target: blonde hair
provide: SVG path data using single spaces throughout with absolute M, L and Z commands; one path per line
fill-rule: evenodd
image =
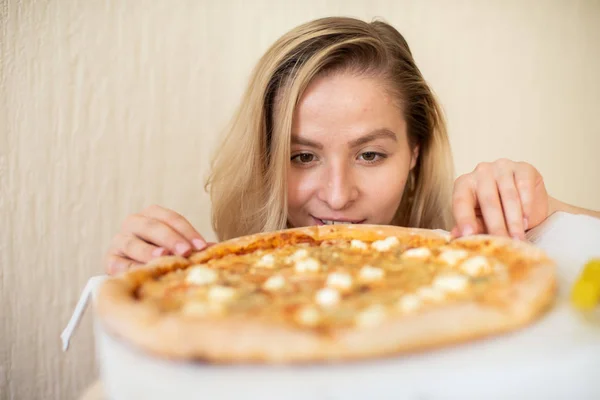
M 227 135 L 212 162 L 212 171 L 206 185 L 212 201 L 212 225 L 219 239 L 224 240 L 253 233 L 284 229 L 287 223 L 287 168 L 290 161 L 290 141 L 294 111 L 305 89 L 316 76 L 327 73 L 343 71 L 380 77 L 387 83 L 386 88 L 395 95 L 407 121 L 407 130 L 411 146 L 419 146 L 419 158 L 409 177 L 400 206 L 392 223 L 400 226 L 449 229 L 451 222 L 451 191 L 454 174 L 451 153 L 441 109 L 415 63 L 408 45 L 402 35 L 390 25 L 381 21 L 369 23 L 350 18 L 334 17 L 315 20 L 297 27 L 277 40 L 261 59 L 254 70 L 240 106 L 230 124 Z M 277 113 L 273 112 L 277 102 Z

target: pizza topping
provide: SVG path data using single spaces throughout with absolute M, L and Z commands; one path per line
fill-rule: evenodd
M 361 327 L 372 327 L 381 324 L 385 319 L 387 313 L 386 309 L 383 305 L 379 304 L 375 304 L 370 306 L 358 313 L 355 319 L 356 324 Z
M 414 248 L 406 250 L 403 254 L 403 257 L 412 258 L 422 259 L 427 258 L 431 256 L 431 250 L 425 247 L 417 247 L 419 248 Z
M 366 265 L 360 269 L 359 275 L 360 279 L 364 281 L 374 281 L 382 279 L 384 275 L 384 270 L 380 268 L 376 267 L 373 267 L 369 265 Z
M 198 285 L 205 285 L 213 283 L 217 280 L 218 276 L 217 272 L 207 267 L 201 265 L 190 267 L 186 278 L 186 282 L 191 284 Z
M 182 309 L 182 314 L 197 317 L 204 316 L 208 315 L 210 311 L 210 307 L 206 303 L 202 302 L 194 301 L 185 303 Z
M 302 273 L 307 272 L 315 272 L 319 271 L 320 265 L 318 261 L 316 259 L 312 258 L 307 258 L 303 259 L 297 260 L 294 267 L 296 272 Z
M 331 307 L 339 303 L 341 297 L 339 292 L 333 288 L 328 287 L 320 289 L 316 294 L 315 300 L 318 304 L 324 307 Z
M 283 276 L 279 275 L 275 275 L 270 277 L 264 282 L 262 288 L 268 291 L 275 291 L 280 289 L 284 287 L 285 285 L 285 280 Z
M 275 257 L 271 254 L 266 254 L 258 260 L 256 264 L 257 266 L 262 267 L 272 268 L 275 264 Z
M 469 280 L 466 276 L 458 274 L 444 274 L 436 277 L 433 282 L 433 287 L 437 288 L 445 292 L 459 292 L 463 291 L 467 288 Z
M 354 239 L 352 240 L 351 241 L 351 247 L 354 248 L 363 250 L 367 250 L 368 249 L 368 245 L 364 242 L 360 240 Z
M 462 271 L 469 275 L 474 276 L 489 272 L 490 268 L 490 264 L 485 256 L 475 256 L 470 258 L 469 258 L 462 263 L 460 267 Z
M 389 250 L 395 246 L 399 244 L 399 242 L 398 238 L 394 236 L 390 236 L 382 240 L 378 240 L 372 243 L 371 245 L 375 250 L 383 252 Z
M 349 289 L 352 285 L 352 277 L 348 273 L 338 272 L 333 272 L 328 275 L 326 282 L 326 285 L 335 288 L 343 290 Z
M 303 248 L 298 250 L 287 258 L 288 263 L 289 262 L 297 262 L 308 257 L 308 251 Z
M 461 249 L 445 249 L 440 253 L 439 258 L 448 265 L 453 266 L 464 259 L 468 257 L 468 251 Z
M 409 294 L 403 296 L 398 303 L 398 307 L 402 312 L 409 313 L 414 311 L 418 309 L 421 305 L 421 299 L 417 295 L 413 294 Z
M 295 320 L 302 325 L 311 326 L 317 325 L 321 318 L 319 311 L 315 308 L 311 306 L 305 306 L 296 312 L 295 316 Z
M 416 295 L 421 299 L 430 301 L 435 302 L 443 300 L 445 296 L 443 291 L 436 287 L 422 287 L 417 290 Z
M 208 293 L 208 297 L 211 301 L 218 302 L 224 302 L 228 301 L 232 299 L 236 293 L 235 289 L 231 287 L 223 286 L 217 285 L 219 286 L 214 286 L 209 289 Z

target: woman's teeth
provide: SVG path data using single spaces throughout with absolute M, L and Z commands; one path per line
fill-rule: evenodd
M 320 220 L 322 221 L 324 225 L 330 225 L 347 224 L 353 224 L 353 222 L 346 221 L 342 221 L 324 220 Z

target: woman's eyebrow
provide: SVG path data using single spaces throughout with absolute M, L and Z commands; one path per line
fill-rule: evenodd
M 390 139 L 397 142 L 397 137 L 395 133 L 390 130 L 386 128 L 381 128 L 374 130 L 367 134 L 360 137 L 349 142 L 349 147 L 357 147 L 378 139 Z M 298 135 L 292 135 L 291 140 L 292 145 L 301 145 L 317 149 L 323 149 L 323 145 L 321 143 L 297 136 Z
M 349 142 L 349 147 L 357 147 L 378 139 L 386 138 L 397 142 L 397 138 L 396 134 L 392 131 L 386 128 L 379 128 L 363 136 Z
M 292 135 L 291 140 L 291 144 L 296 145 L 301 145 L 318 149 L 323 149 L 323 145 L 317 142 L 302 138 L 296 135 Z

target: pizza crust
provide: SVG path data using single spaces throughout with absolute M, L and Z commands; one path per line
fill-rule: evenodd
M 242 251 L 246 246 L 281 238 L 280 232 L 246 236 L 216 245 L 187 259 L 179 257 L 163 257 L 139 269 L 108 280 L 100 288 L 96 304 L 97 315 L 107 331 L 148 352 L 166 358 L 204 360 L 215 362 L 238 362 L 277 363 L 351 360 L 413 352 L 468 341 L 517 329 L 537 319 L 552 303 L 556 289 L 555 266 L 542 251 L 526 243 L 483 235 L 456 240 L 472 244 L 489 240 L 500 246 L 506 246 L 526 256 L 535 265 L 523 279 L 494 295 L 499 304 L 489 305 L 468 301 L 452 303 L 406 315 L 395 314 L 376 327 L 364 328 L 340 328 L 325 335 L 309 330 L 295 329 L 291 326 L 239 316 L 212 316 L 204 318 L 192 318 L 179 314 L 161 313 L 157 307 L 135 300 L 135 290 L 145 279 L 231 252 Z M 343 225 L 302 228 L 284 231 L 297 238 L 334 239 L 349 235 L 362 240 L 373 240 L 392 235 L 406 241 L 415 235 L 443 243 L 449 240 L 448 235 L 426 230 L 385 226 L 377 227 Z

